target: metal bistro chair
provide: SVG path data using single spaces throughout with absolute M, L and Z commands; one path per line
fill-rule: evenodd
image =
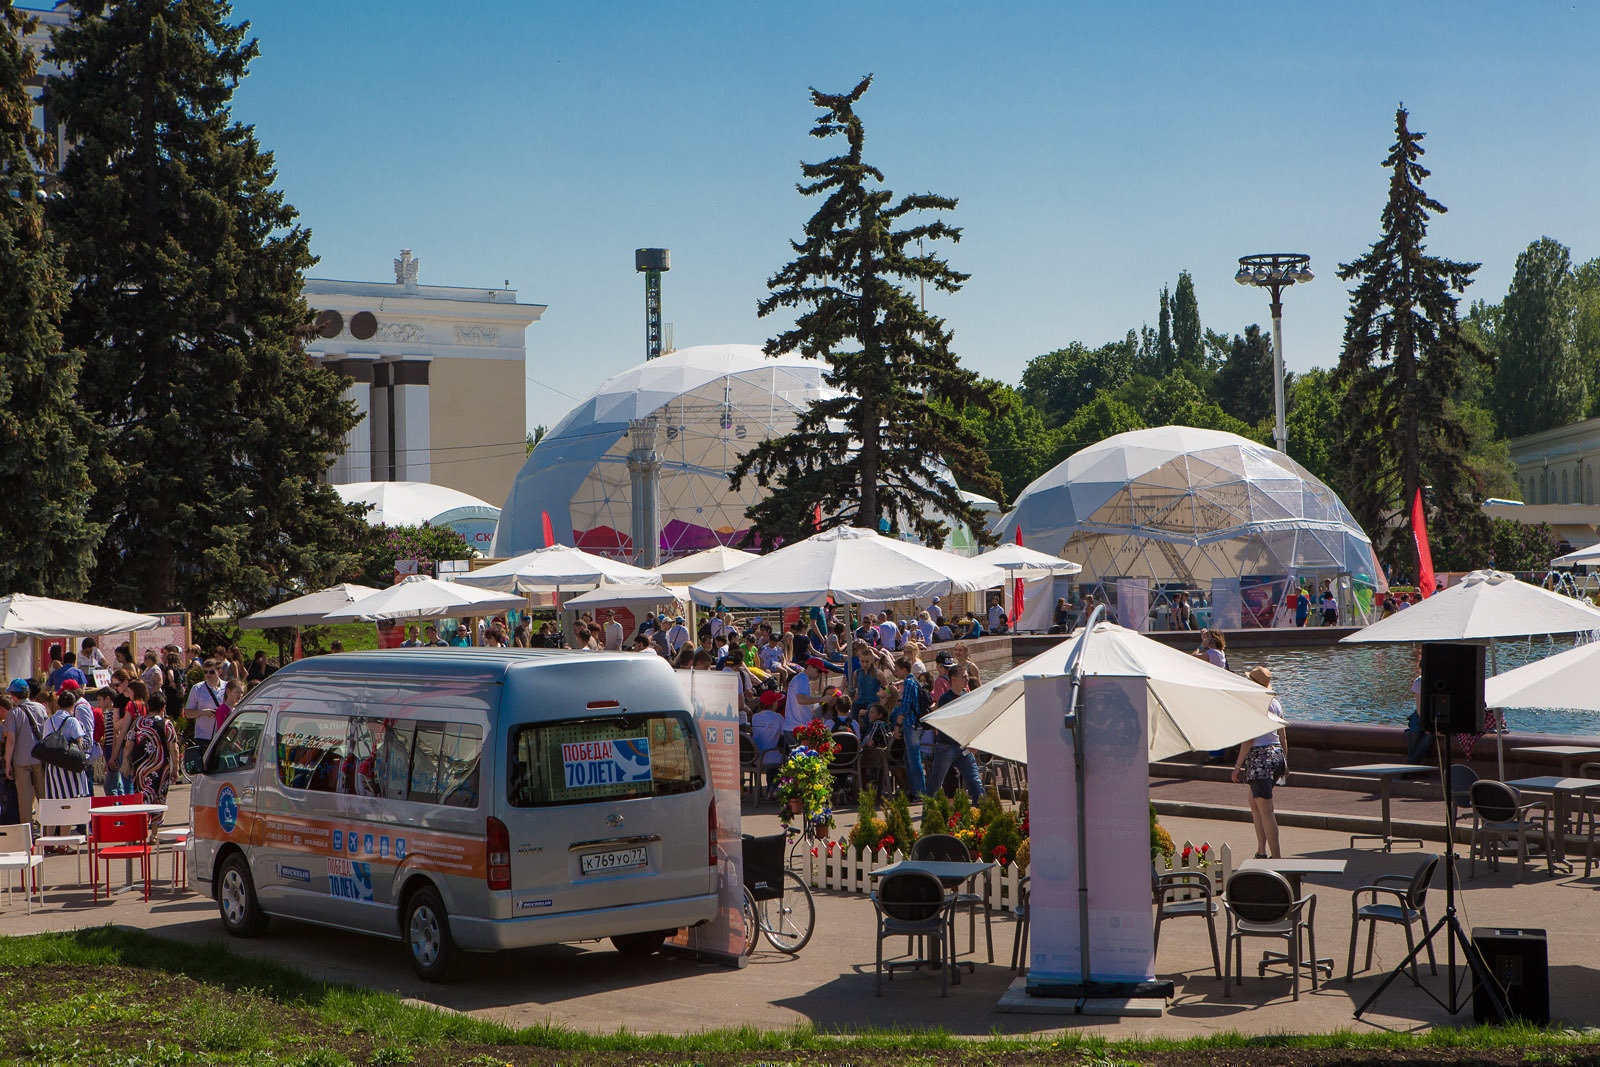
M 741 791 L 748 785 L 751 806 L 758 802 L 761 788 L 761 777 L 760 756 L 754 742 L 753 736 L 749 731 L 741 730 L 739 736 Z
M 909 860 L 920 860 L 964 863 L 973 861 L 970 852 L 960 840 L 949 834 L 928 834 L 920 837 L 912 844 Z M 969 913 L 969 953 L 975 953 L 975 926 L 977 910 L 982 907 L 985 919 L 988 962 L 994 963 L 991 912 L 984 897 L 979 894 L 958 892 L 951 895 L 955 909 L 965 907 Z
M 1450 786 L 1446 796 L 1452 827 L 1463 818 L 1472 815 L 1470 792 L 1471 786 L 1481 778 L 1472 768 L 1463 764 L 1452 764 L 1450 771 Z
M 882 995 L 882 973 L 887 968 L 892 982 L 895 968 L 919 968 L 926 963 L 934 963 L 939 967 L 941 978 L 941 996 L 947 996 L 952 969 L 952 913 L 954 904 L 937 878 L 923 871 L 901 869 L 882 877 L 877 888 L 871 895 L 878 921 L 876 940 L 876 995 Z M 911 939 L 926 938 L 929 959 L 919 958 L 884 961 L 883 946 L 886 937 L 906 936 Z M 959 971 L 955 972 L 955 982 L 960 983 Z
M 1493 870 L 1498 870 L 1500 855 L 1513 840 L 1516 845 L 1520 875 L 1525 872 L 1529 858 L 1530 838 L 1537 836 L 1537 846 L 1543 849 L 1549 874 L 1554 875 L 1553 836 L 1549 811 L 1543 801 L 1524 802 L 1517 789 L 1498 781 L 1481 780 L 1471 785 L 1470 796 L 1474 820 L 1469 876 L 1475 876 L 1477 860 L 1480 853 Z M 1538 813 L 1537 821 L 1531 816 L 1534 812 Z
M 1311 893 L 1297 900 L 1290 884 L 1283 875 L 1270 871 L 1252 870 L 1235 873 L 1225 886 L 1223 904 L 1227 917 L 1224 976 L 1224 996 L 1231 996 L 1232 978 L 1243 969 L 1242 944 L 1246 937 L 1260 937 L 1284 940 L 1287 944 L 1285 960 L 1291 968 L 1293 999 L 1297 1001 L 1300 994 L 1300 969 L 1310 961 L 1312 990 L 1319 989 L 1318 969 L 1315 963 L 1314 916 L 1316 896 Z M 1264 976 L 1269 961 L 1258 964 L 1258 977 Z
M 1025 876 L 1019 881 L 1017 902 L 1013 912 L 1016 924 L 1011 967 L 1013 973 L 1025 974 L 1029 969 L 1029 959 L 1028 955 L 1030 928 L 1031 893 L 1030 888 L 1031 876 Z
M 1152 957 L 1158 949 L 1162 923 L 1170 919 L 1186 917 L 1203 917 L 1208 927 L 1214 969 L 1218 979 L 1224 976 L 1219 956 L 1214 921 L 1218 908 L 1210 876 L 1200 871 L 1153 872 L 1153 890 L 1156 908 Z M 1197 892 L 1201 895 L 1195 897 L 1191 895 Z M 1180 899 L 1188 894 L 1190 899 Z
M 1592 794 L 1582 794 L 1572 799 L 1573 817 L 1577 822 L 1575 832 L 1584 833 L 1583 820 L 1588 819 L 1584 877 L 1589 877 L 1595 862 L 1595 849 L 1597 830 L 1600 826 L 1600 795 Z M 1593 778 L 1600 778 L 1600 763 L 1586 762 L 1579 767 L 1578 777 Z
M 1423 930 L 1427 930 L 1426 894 L 1441 858 L 1436 854 L 1425 858 L 1412 875 L 1379 875 L 1372 884 L 1358 888 L 1352 893 L 1352 925 L 1347 966 L 1347 984 L 1353 979 L 1356 946 L 1361 923 L 1369 923 L 1364 971 L 1372 967 L 1373 948 L 1376 926 L 1380 923 L 1403 925 L 1406 934 L 1408 954 L 1415 948 L 1413 928 L 1419 921 Z M 1438 974 L 1431 941 L 1427 946 L 1431 974 Z M 1413 959 L 1411 973 L 1413 983 L 1421 986 L 1416 963 Z M 1380 893 L 1395 897 L 1395 903 L 1379 903 Z M 1370 895 L 1367 904 L 1361 904 L 1362 894 Z
M 839 730 L 832 733 L 831 738 L 834 744 L 838 746 L 838 751 L 830 762 L 829 769 L 834 778 L 836 793 L 846 797 L 859 793 L 862 782 L 861 747 L 859 738 L 850 730 Z M 851 783 L 847 792 L 845 782 Z

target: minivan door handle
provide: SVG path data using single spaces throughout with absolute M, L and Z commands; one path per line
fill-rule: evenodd
M 247 799 L 252 797 L 256 791 L 256 787 L 250 786 L 241 790 L 240 797 L 242 799 Z
M 575 842 L 569 845 L 569 852 L 603 846 L 628 845 L 634 845 L 660 842 L 660 834 L 642 834 L 603 839 Z

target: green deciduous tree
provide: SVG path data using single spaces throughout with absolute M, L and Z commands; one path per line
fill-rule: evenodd
M 1167 287 L 1163 286 L 1160 295 L 1158 326 L 1154 365 L 1148 372 L 1154 377 L 1164 377 L 1176 367 L 1176 357 L 1172 327 L 1172 310 L 1171 297 Z
M 1138 342 L 1131 330 L 1124 340 L 1110 343 L 1091 350 L 1077 342 L 1033 359 L 1024 371 L 1018 392 L 1023 399 L 1043 412 L 1047 425 L 1060 426 L 1071 420 L 1079 408 L 1089 403 L 1102 391 L 1120 389 L 1133 375 Z
M 79 396 L 107 435 L 105 453 L 117 475 L 98 483 L 89 514 L 109 527 L 91 590 L 106 603 L 154 610 L 180 606 L 199 613 L 226 601 L 247 608 L 273 600 L 278 590 L 333 581 L 352 568 L 359 521 L 321 479 L 355 418 L 337 375 L 308 365 L 295 331 L 311 317 L 301 295 L 310 237 L 278 190 L 272 157 L 230 113 L 231 96 L 258 50 L 221 0 L 146 0 L 119 4 L 82 0 L 69 26 L 57 31 L 52 57 L 66 73 L 48 84 L 48 101 L 75 145 L 61 171 L 63 197 L 52 214 L 75 285 L 62 332 L 95 370 L 80 382 Z
M 864 160 L 864 127 L 854 108 L 871 83 L 870 75 L 847 94 L 811 93 L 812 102 L 822 110 L 812 136 L 845 141 L 843 154 L 802 166 L 801 195 L 824 198 L 799 240 L 790 243 L 796 256 L 767 282 L 770 294 L 757 305 L 762 317 L 782 308 L 801 309 L 794 326 L 766 343 L 769 355 L 792 351 L 829 363 L 823 379 L 841 395 L 812 404 L 789 435 L 765 441 L 743 455 L 729 477 L 736 489 L 746 476 L 775 491 L 747 510 L 755 531 L 765 537 L 797 538 L 813 531 L 813 509 L 821 506 L 824 526 L 851 525 L 899 532 L 907 527 L 926 543 L 941 547 L 949 531 L 939 516 L 948 516 L 982 533 L 984 520 L 939 473 L 941 460 L 959 482 L 989 496 L 1000 493 L 981 440 L 959 415 L 969 407 L 994 412 L 997 396 L 957 362 L 944 321 L 920 308 L 912 283 L 926 283 L 937 292 L 954 293 L 966 279 L 936 254 L 922 252 L 921 242 L 959 241 L 961 231 L 928 214 L 955 209 L 956 200 L 932 194 L 909 195 L 896 202 L 879 169 Z
M 1181 271 L 1172 298 L 1172 342 L 1174 351 L 1175 367 L 1190 372 L 1198 371 L 1204 364 L 1203 337 L 1197 299 L 1192 278 L 1188 271 Z
M 431 573 L 434 566 L 441 561 L 473 558 L 478 554 L 461 534 L 450 528 L 423 523 L 415 526 L 364 525 L 355 545 L 357 571 L 346 576 L 348 580 L 382 589 L 393 583 L 396 560 L 417 560 L 423 573 Z
M 1340 279 L 1358 281 L 1351 294 L 1342 353 L 1333 384 L 1345 390 L 1341 406 L 1338 487 L 1355 517 L 1380 546 L 1385 560 L 1410 567 L 1414 561 L 1411 538 L 1395 535 L 1394 518 L 1404 515 L 1420 486 L 1431 486 L 1432 524 L 1461 535 L 1469 546 L 1487 552 L 1488 526 L 1476 503 L 1481 491 L 1467 460 L 1467 434 L 1448 403 L 1462 385 L 1464 361 L 1490 358 L 1461 334 L 1456 305 L 1478 265 L 1431 257 L 1424 248 L 1429 214 L 1444 214 L 1445 207 L 1425 194 L 1420 183 L 1430 172 L 1421 165 L 1423 134 L 1410 132 L 1404 107 L 1396 111 L 1396 140 L 1383 164 L 1391 170 L 1389 197 L 1381 216 L 1382 234 L 1363 257 L 1340 267 Z
M 1146 428 L 1145 424 L 1134 409 L 1108 392 L 1103 392 L 1078 410 L 1072 419 L 1059 430 L 1056 450 L 1047 467 L 1053 466 L 1080 450 L 1119 433 Z
M 58 326 L 70 289 L 59 251 L 46 227 L 36 168 L 47 163 L 48 144 L 32 124 L 33 104 L 24 87 L 36 73 L 37 57 L 22 47 L 22 36 L 32 30 L 34 20 L 14 7 L 12 0 L 0 0 L 0 498 L 7 502 L 0 510 L 0 593 L 16 592 L 74 598 L 84 594 L 93 552 L 103 530 L 85 514 L 92 489 L 88 460 L 93 427 L 74 397 L 83 360 L 80 352 L 64 351 Z
M 1512 438 L 1578 421 L 1587 411 L 1588 376 L 1575 343 L 1574 286 L 1568 248 L 1547 236 L 1530 244 L 1518 257 L 1512 283 L 1505 298 L 1498 336 L 1498 365 L 1494 390 L 1494 413 L 1501 430 Z
M 1338 485 L 1337 472 L 1342 465 L 1337 460 L 1340 432 L 1342 390 L 1334 385 L 1330 372 L 1321 368 L 1313 368 L 1302 375 L 1297 375 L 1286 399 L 1287 452 L 1289 456 L 1326 484 Z M 1257 423 L 1266 440 L 1271 441 L 1272 417 L 1270 410 Z

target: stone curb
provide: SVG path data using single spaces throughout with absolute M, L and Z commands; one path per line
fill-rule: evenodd
M 1382 834 L 1382 819 L 1363 816 L 1309 812 L 1277 811 L 1276 815 L 1279 825 L 1355 834 Z M 1158 815 L 1221 821 L 1252 822 L 1249 808 L 1181 801 L 1155 800 L 1153 804 Z M 1415 838 L 1442 843 L 1446 841 L 1446 825 L 1441 823 L 1393 820 L 1391 824 L 1391 835 L 1395 838 Z M 1458 846 L 1464 843 L 1458 830 Z

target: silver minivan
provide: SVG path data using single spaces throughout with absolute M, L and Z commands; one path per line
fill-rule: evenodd
M 667 663 L 655 655 L 516 649 L 419 648 L 322 656 L 291 663 L 249 693 L 210 745 L 193 787 L 194 871 L 218 902 L 223 925 L 235 936 L 259 935 L 273 915 L 404 940 L 419 976 L 443 981 L 461 951 L 486 951 L 607 937 L 625 954 L 652 953 L 672 931 L 711 920 L 718 908 L 714 794 L 686 695 Z

